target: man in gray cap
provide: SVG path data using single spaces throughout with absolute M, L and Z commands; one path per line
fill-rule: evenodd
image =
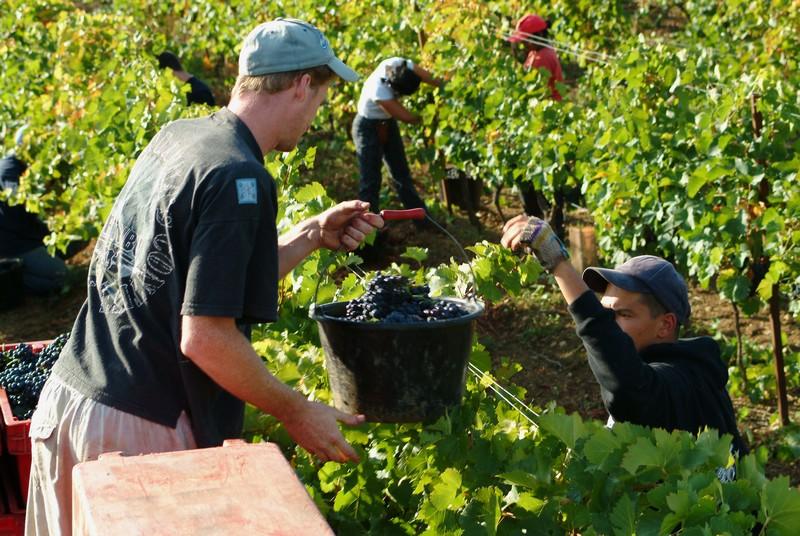
M 359 457 L 342 436 L 337 422 L 356 426 L 364 419 L 307 399 L 272 376 L 249 342 L 249 325 L 277 320 L 278 281 L 316 248 L 355 250 L 369 232 L 384 225 L 380 216 L 368 212 L 369 204 L 361 201 L 343 202 L 278 237 L 276 185 L 262 163 L 267 152 L 292 150 L 311 123 L 335 75 L 352 82 L 358 76 L 334 55 L 326 38 L 315 27 L 298 20 L 280 19 L 258 26 L 243 40 L 238 76 L 229 105 L 205 118 L 176 121 L 162 128 L 138 158 L 99 236 L 89 270 L 87 297 L 67 343 L 45 387 L 31 422 L 32 466 L 26 523 L 28 534 L 71 533 L 71 467 L 111 450 L 131 455 L 213 446 L 242 433 L 244 400 L 279 419 L 295 442 L 322 460 L 357 461 Z
M 709 337 L 679 339 L 679 327 L 686 324 L 690 315 L 687 285 L 672 264 L 661 258 L 648 255 L 633 257 L 615 269 L 589 268 L 580 276 L 569 262 L 566 249 L 547 223 L 538 218 L 521 215 L 506 223 L 501 243 L 512 249 L 528 248 L 553 275 L 567 303 L 587 352 L 590 367 L 601 388 L 603 402 L 613 421 L 623 421 L 670 430 L 679 429 L 696 433 L 707 427 L 732 435 L 732 451 L 742 454 L 748 452 L 738 430 L 732 403 L 726 388 L 728 376 L 717 342 Z

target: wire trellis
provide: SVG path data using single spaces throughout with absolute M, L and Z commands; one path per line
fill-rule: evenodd
M 533 417 L 538 418 L 541 416 L 524 402 L 498 382 L 491 376 L 472 363 L 468 363 L 468 367 L 470 371 L 478 380 L 482 384 L 494 391 L 496 395 L 504 401 L 511 407 L 519 412 L 534 428 L 538 430 L 539 426 Z
M 498 30 L 498 35 L 507 40 L 514 35 L 522 34 L 521 41 L 542 46 L 547 46 L 557 51 L 565 53 L 587 61 L 591 63 L 596 63 L 608 66 L 614 66 L 619 67 L 619 57 L 605 54 L 600 52 L 592 51 L 535 35 L 522 32 L 514 32 L 506 30 Z M 722 82 L 711 83 L 707 89 L 690 84 L 681 84 L 680 87 L 712 96 L 721 89 L 727 90 L 731 89 L 731 86 Z

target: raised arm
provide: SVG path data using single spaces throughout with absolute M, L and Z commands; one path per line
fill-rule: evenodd
M 664 381 L 650 366 L 643 362 L 631 339 L 618 325 L 613 311 L 604 308 L 568 260 L 567 251 L 547 223 L 540 219 L 522 214 L 506 223 L 501 241 L 502 245 L 515 250 L 527 247 L 533 252 L 541 264 L 553 274 L 576 324 L 577 333 L 586 347 L 590 367 L 601 387 L 604 404 L 617 420 L 638 420 L 638 412 L 664 395 Z
M 411 112 L 406 108 L 396 99 L 390 99 L 388 100 L 383 100 L 377 101 L 380 106 L 395 119 L 406 123 L 415 124 L 420 122 L 421 118 L 417 115 Z
M 429 85 L 440 87 L 444 86 L 446 82 L 444 78 L 437 78 L 432 75 L 429 71 L 418 65 L 414 63 L 414 71 L 420 78 L 424 82 Z

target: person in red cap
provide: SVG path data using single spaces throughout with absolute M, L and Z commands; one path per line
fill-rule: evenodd
M 524 68 L 529 69 L 534 68 L 547 70 L 549 77 L 548 83 L 552 98 L 557 101 L 561 101 L 562 97 L 555 84 L 563 82 L 563 75 L 561 65 L 555 51 L 545 44 L 548 37 L 549 23 L 537 14 L 527 14 L 519 20 L 513 33 L 506 39 L 514 48 L 515 53 L 521 52 L 524 57 Z M 517 184 L 525 213 L 529 215 L 541 218 L 545 218 L 544 209 L 549 203 L 542 193 L 531 181 L 522 181 Z M 558 189 L 555 193 L 556 210 L 553 211 L 551 221 L 558 234 L 563 235 L 563 200 L 565 193 Z
M 561 101 L 562 97 L 556 86 L 557 82 L 563 82 L 562 68 L 555 50 L 544 43 L 548 38 L 549 23 L 539 16 L 534 14 L 527 14 L 519 20 L 513 33 L 508 39 L 510 43 L 521 48 L 526 53 L 524 67 L 528 69 L 535 68 L 547 70 L 550 77 L 548 82 L 553 100 Z
M 521 215 L 505 223 L 501 244 L 511 249 L 524 249 L 534 254 L 543 267 L 553 274 L 576 324 L 576 330 L 586 349 L 589 365 L 600 387 L 603 403 L 610 415 L 609 426 L 618 421 L 671 430 L 685 430 L 696 434 L 707 427 L 732 436 L 732 452 L 743 455 L 749 452 L 738 430 L 734 408 L 726 387 L 729 372 L 721 358 L 719 344 L 710 337 L 679 338 L 680 326 L 686 325 L 691 313 L 687 284 L 671 263 L 662 258 L 650 255 L 635 256 L 613 269 L 589 267 L 580 276 L 569 262 L 567 250 L 547 223 L 538 218 Z M 717 475 L 723 482 L 735 478 L 735 468 L 719 468 Z

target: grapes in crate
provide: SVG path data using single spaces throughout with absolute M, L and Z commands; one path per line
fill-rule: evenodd
M 364 295 L 346 304 L 345 319 L 361 322 L 377 322 L 399 324 L 419 322 L 431 322 L 457 318 L 468 314 L 467 310 L 455 302 L 430 298 L 428 285 L 416 286 L 411 284 L 406 277 L 394 275 L 379 274 L 366 284 Z
M 30 418 L 36 406 L 43 386 L 69 335 L 68 333 L 59 336 L 36 355 L 28 344 L 20 344 L 13 349 L 2 353 L 2 362 L 3 368 L 0 372 L 0 387 L 5 388 L 15 417 L 24 420 Z

